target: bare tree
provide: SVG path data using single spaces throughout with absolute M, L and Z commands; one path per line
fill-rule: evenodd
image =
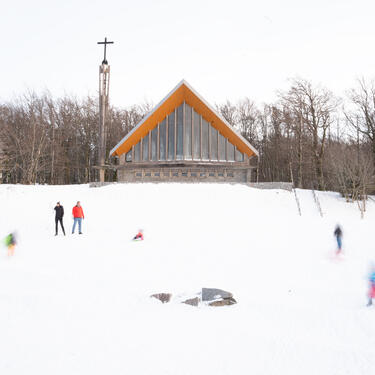
M 372 151 L 374 166 L 375 164 L 375 87 L 373 81 L 367 83 L 363 78 L 357 82 L 357 88 L 350 90 L 349 95 L 351 102 L 354 106 L 354 110 L 345 112 L 346 117 L 348 121 L 354 129 L 364 135 L 366 139 L 370 142 Z
M 330 176 L 330 184 L 333 189 L 340 192 L 345 197 L 347 201 L 356 201 L 361 212 L 362 218 L 366 208 L 366 202 L 368 194 L 374 191 L 375 186 L 374 181 L 374 169 L 371 152 L 369 148 L 363 147 L 357 151 L 357 143 L 352 141 L 347 143 L 337 142 L 329 148 L 328 159 L 332 173 Z
M 238 126 L 241 133 L 249 142 L 255 145 L 259 142 L 258 136 L 259 116 L 260 115 L 259 111 L 254 102 L 249 99 L 250 98 L 246 98 L 238 102 L 237 107 L 237 116 L 233 116 L 238 122 L 237 126 Z
M 13 171 L 21 175 L 21 182 L 26 184 L 35 183 L 37 180 L 37 175 L 43 168 L 48 157 L 48 153 L 46 149 L 47 141 L 48 127 L 45 120 L 45 112 L 46 108 L 42 99 L 37 97 L 35 93 L 31 92 L 18 99 L 16 103 L 7 105 L 2 113 L 2 138 L 4 150 L 8 163 L 12 165 Z
M 236 127 L 238 123 L 238 110 L 236 106 L 232 104 L 228 99 L 225 104 L 220 105 L 216 105 L 216 108 L 218 111 L 223 117 L 232 127 Z
M 88 97 L 82 100 L 67 96 L 54 100 L 48 92 L 40 96 L 32 92 L 26 94 L 14 101 L 0 105 L 0 140 L 2 155 L 1 169 L 3 170 L 3 180 L 7 182 L 31 184 L 36 182 L 58 184 L 85 183 L 96 180 L 95 160 L 97 160 L 98 116 L 97 98 Z M 128 132 L 132 129 L 151 106 L 146 103 L 129 109 L 119 110 L 115 109 L 111 110 L 109 118 L 107 152 Z M 113 174 L 108 176 L 109 180 L 117 177 Z
M 325 150 L 327 136 L 327 132 L 333 120 L 333 115 L 338 105 L 338 101 L 331 92 L 324 88 L 318 86 L 314 86 L 308 81 L 301 79 L 293 79 L 291 87 L 287 93 L 281 96 L 284 102 L 288 104 L 291 110 L 295 113 L 299 123 L 295 129 L 299 129 L 299 133 L 303 132 L 302 126 L 306 128 L 311 137 L 311 153 L 315 175 L 319 189 L 324 189 L 323 159 Z
M 217 108 L 221 115 L 251 143 L 258 149 L 260 155 L 258 177 L 260 181 L 290 181 L 292 175 L 296 177 L 296 186 L 310 188 L 317 183 L 319 189 L 327 188 L 340 191 L 343 195 L 358 201 L 374 191 L 375 145 L 375 85 L 359 81 L 359 87 L 350 91 L 351 108 L 338 116 L 337 99 L 328 90 L 301 79 L 294 79 L 288 91 L 279 94 L 278 102 L 258 106 L 248 97 L 234 104 L 228 100 Z M 34 93 L 28 93 L 11 102 L 0 103 L 0 170 L 3 182 L 18 183 L 42 183 L 63 184 L 95 182 L 97 173 L 96 169 L 98 134 L 98 100 L 94 97 L 79 99 L 69 96 L 54 98 L 48 93 L 39 96 Z M 107 162 L 114 165 L 118 162 L 117 157 L 109 158 L 109 151 L 151 110 L 151 103 L 143 103 L 126 109 L 111 107 L 108 114 L 107 143 Z M 110 169 L 106 173 L 106 181 L 116 180 L 116 173 Z

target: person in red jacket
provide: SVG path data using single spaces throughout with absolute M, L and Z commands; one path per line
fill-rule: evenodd
M 72 234 L 74 234 L 75 228 L 78 221 L 79 234 L 82 234 L 81 228 L 82 226 L 82 219 L 84 219 L 84 215 L 83 210 L 80 204 L 80 201 L 78 201 L 76 205 L 73 207 L 72 212 L 74 222 L 72 230 Z
M 135 241 L 143 240 L 144 239 L 143 235 L 143 231 L 141 228 L 133 239 Z

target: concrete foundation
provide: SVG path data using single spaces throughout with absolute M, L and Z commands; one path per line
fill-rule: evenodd
M 255 171 L 254 167 L 244 166 L 230 166 L 208 165 L 172 165 L 162 166 L 158 165 L 152 166 L 138 166 L 134 165 L 124 168 L 118 169 L 118 182 L 190 182 L 194 183 L 199 182 L 210 182 L 215 183 L 219 182 L 248 183 L 254 181 Z

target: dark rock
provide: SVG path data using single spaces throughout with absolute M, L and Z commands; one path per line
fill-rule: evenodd
M 229 292 L 220 289 L 210 288 L 202 288 L 202 301 L 213 301 L 219 299 L 225 299 L 232 298 L 233 296 L 233 294 Z
M 194 297 L 196 298 L 193 298 L 186 300 L 181 303 L 183 303 L 193 306 L 198 306 L 199 302 L 200 302 L 200 298 L 198 297 Z
M 209 306 L 224 306 L 236 304 L 238 302 L 232 297 L 228 298 L 227 298 L 215 301 L 209 303 Z
M 159 294 L 154 294 L 149 297 L 155 298 L 159 300 L 163 303 L 167 303 L 170 302 L 172 295 L 173 294 L 165 293 L 157 293 Z

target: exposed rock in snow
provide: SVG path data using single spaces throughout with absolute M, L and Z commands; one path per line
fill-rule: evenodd
M 219 299 L 227 299 L 233 297 L 233 294 L 229 292 L 220 289 L 210 288 L 202 288 L 202 301 L 213 301 Z
M 187 304 L 193 306 L 205 305 L 214 306 L 224 306 L 236 304 L 237 302 L 233 297 L 232 293 L 220 289 L 210 288 L 202 288 L 202 291 L 198 293 L 194 296 L 189 297 L 181 295 L 174 298 L 175 303 L 176 302 Z M 168 293 L 159 293 L 149 296 L 159 300 L 163 303 L 171 302 L 172 294 Z
M 217 300 L 209 303 L 209 306 L 224 306 L 236 304 L 238 302 L 232 297 L 228 298 L 226 298 Z
M 193 297 L 195 298 L 191 298 L 186 300 L 181 303 L 183 303 L 193 306 L 198 306 L 200 302 L 201 302 L 199 297 Z
M 159 294 L 154 294 L 149 297 L 155 298 L 159 300 L 163 303 L 167 303 L 170 302 L 172 295 L 173 294 L 167 293 L 157 293 Z

